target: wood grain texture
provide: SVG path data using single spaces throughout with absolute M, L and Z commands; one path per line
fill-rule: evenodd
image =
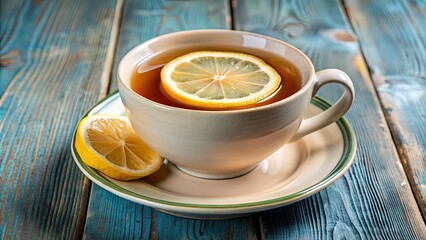
M 119 60 L 129 50 L 141 42 L 164 33 L 188 29 L 209 28 L 230 28 L 231 22 L 228 1 L 141 1 L 135 0 L 49 1 L 1 0 L 0 9 L 0 239 L 96 239 L 338 239 L 426 239 L 426 230 L 410 186 L 417 195 L 421 210 L 424 199 L 425 173 L 424 169 L 425 143 L 425 33 L 425 1 L 341 1 L 291 0 L 275 1 L 233 0 L 234 24 L 238 29 L 261 33 L 288 41 L 303 50 L 313 61 L 317 70 L 330 67 L 344 69 L 353 79 L 357 94 L 355 104 L 346 116 L 357 134 L 359 147 L 354 165 L 344 176 L 328 188 L 305 200 L 291 205 L 250 217 L 224 221 L 206 221 L 177 218 L 120 198 L 90 183 L 77 168 L 71 157 L 69 147 L 74 128 L 82 114 L 109 90 L 116 90 L 115 70 Z M 341 89 L 329 85 L 319 95 L 335 101 Z M 118 6 L 125 1 L 123 10 Z M 393 145 L 392 136 L 398 146 Z
M 372 77 L 382 104 L 405 170 L 425 220 L 426 218 L 426 40 L 425 36 L 426 22 L 426 1 L 394 1 L 382 0 L 380 1 L 347 1 L 346 6 L 355 31 L 359 37 L 361 48 L 368 63 Z
M 200 220 L 186 219 L 165 214 L 155 210 L 153 216 L 153 222 L 154 224 L 151 237 L 155 239 L 248 239 L 246 240 L 257 239 L 257 234 L 259 231 L 259 224 L 257 220 L 258 219 L 257 215 L 229 220 Z
M 0 239 L 73 239 L 81 236 L 84 224 L 88 197 L 89 183 L 80 172 L 71 157 L 70 144 L 74 128 L 85 111 L 99 99 L 98 91 L 106 53 L 116 1 L 31 1 L 1 1 L 1 80 L 0 119 L 0 178 Z
M 258 228 L 258 221 L 249 221 L 245 218 L 223 221 L 206 221 L 187 219 L 173 216 L 163 213 L 151 208 L 125 200 L 106 191 L 94 184 L 92 191 L 87 220 L 86 229 L 84 239 L 255 239 Z
M 29 43 L 24 41 L 18 42 L 14 42 L 12 39 L 18 35 L 28 38 L 31 31 L 25 31 L 26 25 L 16 29 L 15 26 L 20 21 L 22 21 L 22 14 L 25 4 L 21 1 L 0 1 L 0 16 L 6 16 L 1 18 L 0 27 L 0 80 L 0 97 L 1 97 L 12 80 L 14 75 L 22 68 L 24 61 L 22 54 L 17 48 L 18 43 L 22 47 Z M 25 17 L 32 23 L 29 27 L 34 27 L 37 17 L 43 9 L 42 7 L 40 8 L 35 8 L 34 14 Z M 9 13 L 19 13 L 17 14 L 11 14 Z
M 93 186 L 91 194 L 84 236 L 87 239 L 201 239 L 255 239 L 258 231 L 258 222 L 256 216 L 226 221 L 209 221 L 193 220 L 175 217 L 135 203 L 125 200 L 110 193 L 97 186 Z M 147 1 L 127 0 L 124 4 L 117 48 L 114 71 L 110 88 L 114 91 L 117 87 L 115 73 L 116 67 L 120 59 L 131 49 L 144 41 L 162 34 L 182 30 L 208 28 L 226 28 L 230 27 L 228 1 Z
M 351 109 L 346 115 L 353 127 L 358 139 L 357 155 L 353 166 L 343 177 L 326 189 L 302 202 L 264 213 L 261 218 L 262 236 L 267 239 L 335 239 L 424 239 L 426 235 L 425 226 L 394 145 L 364 59 L 346 17 L 345 12 L 339 1 L 330 0 L 324 1 L 275 1 L 263 2 L 247 0 L 236 0 L 234 4 L 234 23 L 237 29 L 260 33 L 282 39 L 299 48 L 311 58 L 317 70 L 328 68 L 336 68 L 344 70 L 352 79 L 355 85 L 356 99 Z M 320 91 L 320 95 L 334 101 L 341 89 L 328 86 Z M 377 4 L 376 11 L 380 11 L 386 4 Z

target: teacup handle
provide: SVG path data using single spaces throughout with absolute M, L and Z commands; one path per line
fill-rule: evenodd
M 335 69 L 325 69 L 327 70 L 318 71 L 316 74 L 316 82 L 313 91 L 312 97 L 315 96 L 319 89 L 323 86 L 329 83 L 338 83 L 344 87 L 344 93 L 337 102 L 333 104 L 330 108 L 323 112 L 307 119 L 303 120 L 299 129 L 291 141 L 297 140 L 304 136 L 320 129 L 336 121 L 344 115 L 348 110 L 352 104 L 354 100 L 355 95 L 353 83 L 347 74 L 342 71 Z

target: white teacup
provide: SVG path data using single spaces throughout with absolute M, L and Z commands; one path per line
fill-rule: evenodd
M 280 40 L 252 33 L 227 30 L 194 30 L 163 35 L 143 43 L 131 50 L 121 61 L 118 68 L 118 85 L 121 98 L 132 126 L 138 135 L 155 151 L 186 173 L 199 177 L 217 179 L 235 177 L 246 173 L 253 169 L 259 163 L 287 143 L 295 140 L 324 127 L 338 120 L 350 107 L 354 99 L 354 89 L 351 80 L 344 72 L 334 69 L 329 69 L 315 72 L 313 65 L 307 56 L 294 47 Z M 274 53 L 294 64 L 301 73 L 302 88 L 292 95 L 280 101 L 259 107 L 237 110 L 212 111 L 202 110 L 193 110 L 174 107 L 158 103 L 141 96 L 130 87 L 132 74 L 135 70 L 144 60 L 164 51 L 175 49 L 188 49 L 216 48 L 255 53 L 260 51 Z M 328 83 L 337 83 L 344 87 L 344 92 L 340 99 L 327 110 L 309 119 L 303 119 L 312 98 L 320 87 Z

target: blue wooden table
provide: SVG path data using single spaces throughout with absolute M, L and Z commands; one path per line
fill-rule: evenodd
M 425 0 L 342 0 L 300 0 L 265 1 L 247 0 L 162 1 L 116 0 L 63 0 L 53 1 L 1 0 L 0 37 L 0 239 L 272 239 L 426 239 L 426 7 Z M 267 35 L 284 40 L 299 48 L 311 58 L 317 70 L 328 68 L 340 68 L 350 75 L 355 85 L 356 99 L 353 106 L 346 116 L 358 139 L 358 147 L 354 163 L 347 173 L 333 184 L 311 197 L 287 206 L 236 219 L 215 221 L 189 219 L 172 216 L 118 197 L 94 184 L 79 171 L 71 156 L 70 146 L 74 128 L 84 113 L 98 101 L 117 89 L 116 76 L 117 64 L 124 54 L 139 43 L 159 35 L 182 30 L 211 28 L 243 30 Z M 319 93 L 325 98 L 335 100 L 339 88 L 330 87 Z

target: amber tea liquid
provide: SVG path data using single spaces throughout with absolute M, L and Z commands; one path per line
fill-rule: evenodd
M 281 75 L 281 86 L 271 96 L 256 103 L 240 107 L 238 109 L 250 108 L 265 105 L 282 100 L 298 91 L 301 87 L 301 77 L 299 72 L 295 66 L 287 60 L 284 59 L 276 55 L 256 49 L 249 49 L 239 48 L 234 46 L 230 47 L 224 47 L 218 48 L 206 46 L 207 47 L 195 47 L 183 49 L 177 49 L 161 52 L 151 57 L 140 62 L 134 70 L 131 81 L 131 88 L 140 95 L 146 98 L 159 103 L 175 107 L 190 109 L 201 109 L 197 107 L 188 106 L 174 100 L 167 96 L 161 88 L 161 79 L 160 75 L 162 67 L 167 63 L 175 58 L 194 51 L 228 51 L 245 53 L 254 55 L 260 58 L 275 69 Z M 235 107 L 230 109 L 236 109 Z

